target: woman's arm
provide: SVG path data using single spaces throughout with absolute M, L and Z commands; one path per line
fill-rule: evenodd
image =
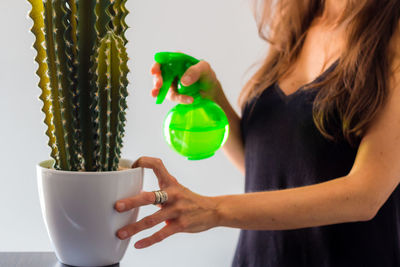
M 223 91 L 222 87 L 210 65 L 205 61 L 200 61 L 199 63 L 189 68 L 182 77 L 181 81 L 184 86 L 189 86 L 196 82 L 200 82 L 204 87 L 202 93 L 202 95 L 214 101 L 221 106 L 227 115 L 230 127 L 230 131 L 229 136 L 223 148 L 224 153 L 233 164 L 244 174 L 245 167 L 244 160 L 244 150 L 240 126 L 240 118 L 227 99 Z M 151 74 L 155 76 L 154 87 L 151 93 L 153 97 L 157 96 L 163 83 L 160 66 L 157 62 L 151 67 Z M 179 103 L 186 104 L 190 103 L 194 100 L 192 97 L 179 94 L 174 84 L 169 91 L 167 97 L 171 100 Z
M 241 132 L 241 126 L 240 128 L 241 119 L 229 102 L 226 97 L 221 87 L 220 94 L 216 100 L 216 101 L 221 107 L 225 112 L 228 118 L 229 124 L 230 129 L 228 138 L 225 144 L 222 149 L 227 157 L 241 172 L 243 175 L 245 172 L 245 157 L 244 146 L 242 137 Z
M 369 192 L 364 185 L 359 185 L 349 176 L 347 176 L 319 184 L 308 186 L 284 190 L 215 197 L 214 200 L 217 204 L 217 221 L 219 226 L 224 226 L 252 230 L 286 230 L 325 225 L 347 222 L 366 221 L 373 218 L 379 207 L 379 202 L 375 200 L 375 196 L 376 192 Z

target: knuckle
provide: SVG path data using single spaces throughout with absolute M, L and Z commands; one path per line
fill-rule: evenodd
M 163 161 L 161 159 L 157 158 L 156 161 L 156 165 L 159 170 L 164 170 L 165 168 Z
M 169 99 L 172 101 L 177 102 L 177 94 L 175 93 L 171 93 Z
M 159 158 L 155 158 L 155 163 L 160 166 L 164 164 L 163 163 L 161 159 Z
M 176 185 L 180 184 L 179 183 L 178 181 L 174 176 L 170 175 L 169 176 L 168 180 L 172 183 Z
M 143 222 L 144 226 L 147 227 L 151 227 L 155 225 L 156 223 L 156 222 L 155 218 L 151 217 L 146 218 Z
M 199 63 L 201 67 L 205 69 L 206 70 L 212 69 L 211 68 L 210 64 L 206 61 L 202 60 L 203 61 L 199 61 L 201 62 Z
M 185 98 L 185 96 L 183 95 L 179 95 L 179 100 L 180 102 L 184 102 Z
M 181 198 L 181 196 L 179 192 L 176 188 L 172 187 L 170 189 L 169 187 L 168 193 L 168 197 L 172 199 L 174 199 L 174 201 L 180 200 Z
M 167 99 L 171 100 L 172 102 L 174 99 L 175 95 L 173 90 L 169 90 L 167 94 Z
M 184 205 L 178 204 L 176 204 L 175 208 L 175 212 L 176 212 L 178 216 L 184 213 L 185 209 L 183 206 Z
M 154 200 L 154 193 L 150 192 L 146 192 L 143 196 L 143 199 L 147 202 L 153 202 Z
M 138 158 L 137 163 L 139 165 L 141 165 L 145 159 L 145 158 L 146 157 L 142 156 Z
M 181 232 L 185 231 L 187 229 L 188 225 L 187 221 L 183 219 L 180 219 L 177 224 L 178 231 Z
M 133 198 L 129 198 L 124 201 L 125 207 L 125 209 L 129 209 L 134 206 L 134 200 L 131 199 Z
M 174 86 L 171 86 L 168 91 L 167 95 L 173 96 L 177 95 L 177 93 Z
M 171 181 L 175 183 L 178 183 L 178 181 L 175 177 L 171 175 L 170 178 Z

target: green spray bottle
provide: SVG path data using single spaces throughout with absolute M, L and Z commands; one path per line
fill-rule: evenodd
M 164 136 L 170 147 L 183 156 L 190 160 L 199 160 L 211 157 L 224 144 L 228 137 L 229 131 L 229 125 L 227 117 L 221 107 L 211 100 L 204 98 L 200 95 L 201 83 L 197 82 L 187 87 L 183 86 L 180 80 L 188 68 L 200 62 L 199 60 L 183 53 L 165 52 L 160 52 L 155 55 L 155 61 L 160 64 L 161 72 L 163 79 L 163 84 L 159 92 L 156 103 L 161 104 L 164 100 L 170 87 L 174 81 L 177 81 L 177 87 L 178 93 L 186 95 L 192 96 L 194 100 L 192 104 L 179 104 L 169 111 L 164 122 Z

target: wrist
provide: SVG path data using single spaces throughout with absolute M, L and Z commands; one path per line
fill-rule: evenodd
M 221 85 L 218 80 L 216 88 L 216 92 L 214 100 L 219 106 L 225 110 L 227 105 L 229 105 L 229 102 L 225 95 Z
M 226 226 L 225 221 L 225 217 L 226 217 L 223 211 L 223 202 L 224 196 L 218 196 L 216 197 L 209 197 L 212 203 L 212 209 L 213 219 L 215 226 L 215 227 L 222 226 Z

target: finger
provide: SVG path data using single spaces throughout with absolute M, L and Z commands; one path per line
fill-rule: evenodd
M 135 196 L 134 196 L 119 200 L 115 203 L 115 208 L 118 212 L 122 212 L 126 211 L 142 206 L 152 204 L 155 202 L 155 196 L 154 192 L 148 192 L 142 191 L 142 192 Z
M 165 167 L 161 159 L 157 158 L 147 157 L 141 157 L 133 164 L 132 168 L 135 168 L 140 167 L 152 169 L 158 179 L 161 190 L 162 189 L 167 186 L 175 182 L 174 178 L 169 174 L 169 173 Z
M 168 224 L 160 230 L 149 237 L 143 239 L 135 243 L 135 248 L 139 249 L 148 247 L 156 243 L 160 242 L 170 236 L 179 232 L 179 227 L 175 224 Z
M 204 61 L 200 61 L 200 62 L 195 65 L 194 65 L 187 69 L 181 79 L 181 83 L 185 86 L 189 86 L 198 81 L 203 73 L 207 73 L 205 72 L 209 71 L 209 65 L 208 63 Z
M 161 75 L 157 75 L 155 76 L 154 76 L 153 80 L 154 88 L 160 89 L 162 87 L 163 83 L 163 77 Z
M 183 104 L 190 104 L 194 101 L 193 97 L 185 95 L 179 94 L 177 90 L 177 82 L 174 82 L 171 87 L 169 91 L 167 96 L 169 100 Z
M 126 226 L 118 230 L 117 235 L 120 239 L 125 239 L 130 237 L 142 231 L 153 227 L 162 222 L 172 218 L 177 215 L 171 213 L 171 209 L 166 208 L 160 210 L 153 214 L 144 218 L 137 222 Z
M 153 64 L 151 68 L 150 73 L 153 75 L 157 74 L 161 74 L 160 64 L 156 62 L 156 63 Z
M 153 97 L 157 97 L 159 93 L 160 89 L 158 89 L 154 88 L 153 90 L 152 88 L 151 95 Z
M 172 101 L 177 102 L 183 104 L 189 104 L 193 102 L 194 101 L 193 97 L 185 95 L 180 94 L 173 90 L 169 90 L 167 97 Z

